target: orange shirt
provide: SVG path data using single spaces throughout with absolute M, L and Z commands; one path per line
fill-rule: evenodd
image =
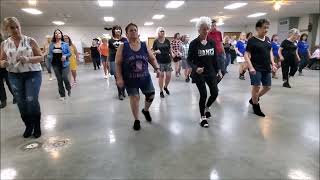
M 99 47 L 100 54 L 104 56 L 109 56 L 109 49 L 107 44 L 101 43 Z

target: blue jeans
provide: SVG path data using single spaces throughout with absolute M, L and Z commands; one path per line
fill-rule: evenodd
M 226 68 L 224 54 L 220 54 L 218 55 L 217 56 L 217 60 L 219 69 L 221 69 L 221 72 L 223 76 L 226 72 Z
M 226 53 L 225 66 L 225 72 L 227 72 L 227 68 L 228 66 L 231 62 L 231 54 L 230 53 Z
M 41 116 L 40 104 L 38 99 L 41 85 L 42 81 L 42 76 L 41 71 L 33 71 L 35 72 L 15 73 L 9 73 L 9 80 L 19 109 L 21 117 L 22 117 L 23 121 L 26 121 L 26 119 L 34 121 L 40 120 Z
M 299 72 L 302 73 L 302 71 L 308 64 L 308 59 L 309 61 L 308 54 L 299 54 L 299 56 L 301 60 L 299 63 Z

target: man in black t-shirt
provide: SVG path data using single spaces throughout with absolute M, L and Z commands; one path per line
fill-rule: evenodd
M 257 35 L 250 38 L 247 44 L 245 55 L 244 57 L 249 66 L 251 83 L 252 87 L 252 97 L 249 102 L 253 106 L 253 110 L 256 115 L 263 117 L 266 115 L 261 111 L 259 103 L 259 98 L 268 92 L 271 88 L 271 70 L 276 71 L 276 66 L 274 62 L 273 55 L 271 48 L 271 44 L 270 40 L 266 36 L 270 24 L 268 20 L 264 19 L 260 19 L 256 24 Z M 261 89 L 260 87 L 262 83 L 263 87 Z

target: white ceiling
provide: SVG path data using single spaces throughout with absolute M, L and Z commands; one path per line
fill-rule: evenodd
M 185 4 L 181 7 L 177 9 L 166 9 L 165 5 L 169 0 L 114 0 L 114 7 L 98 7 L 97 0 L 38 0 L 37 9 L 43 11 L 43 15 L 34 16 L 21 11 L 21 9 L 29 6 L 26 0 L 1 0 L 1 19 L 8 16 L 16 16 L 24 26 L 41 26 L 52 25 L 52 20 L 61 20 L 66 21 L 66 26 L 95 26 L 119 24 L 124 25 L 130 22 L 133 22 L 141 26 L 147 21 L 151 21 L 155 22 L 154 26 L 184 26 L 193 25 L 189 21 L 193 18 L 201 16 L 225 16 L 230 17 L 225 20 L 225 25 L 228 26 L 250 24 L 254 23 L 256 19 L 246 18 L 247 15 L 258 12 L 267 12 L 266 18 L 273 20 L 284 17 L 295 16 L 301 16 L 312 13 L 319 13 L 319 0 L 290 0 L 293 2 L 290 5 L 282 6 L 279 12 L 274 11 L 271 4 L 262 3 L 262 0 L 242 0 L 249 3 L 247 6 L 234 10 L 226 10 L 222 8 L 232 2 L 240 2 L 229 0 L 185 0 Z M 153 14 L 163 14 L 167 17 L 161 20 L 152 20 Z M 104 16 L 113 16 L 116 20 L 112 23 L 106 23 L 103 19 Z

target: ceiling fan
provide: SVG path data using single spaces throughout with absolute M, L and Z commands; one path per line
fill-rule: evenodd
M 294 0 L 264 0 L 266 1 L 259 2 L 257 3 L 272 4 L 274 9 L 274 10 L 279 11 L 282 6 L 285 5 L 291 5 L 296 3 L 300 0 L 292 1 Z M 301 2 L 303 2 L 302 0 Z

